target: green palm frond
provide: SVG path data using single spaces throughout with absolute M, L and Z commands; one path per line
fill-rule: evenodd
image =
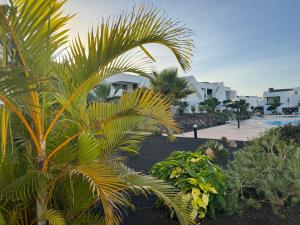
M 127 186 L 123 181 L 116 176 L 112 168 L 106 164 L 99 162 L 94 162 L 87 164 L 81 164 L 75 167 L 71 171 L 71 176 L 76 176 L 81 177 L 89 183 L 90 189 L 94 194 L 101 202 L 104 211 L 106 223 L 109 224 L 118 224 L 121 220 L 121 213 L 118 208 L 118 206 L 124 206 L 128 205 L 127 201 L 123 193 Z
M 72 224 L 81 225 L 106 225 L 105 221 L 106 220 L 98 215 L 91 214 L 87 213 L 86 212 L 83 216 L 77 217 L 77 219 L 73 221 L 70 222 L 69 225 L 74 225 Z
M 84 99 L 90 90 L 106 78 L 117 73 L 128 72 L 136 73 L 142 75 L 148 75 L 152 70 L 151 59 L 153 59 L 144 46 L 151 43 L 165 46 L 171 50 L 184 70 L 187 70 L 190 66 L 190 58 L 193 44 L 190 38 L 192 32 L 180 24 L 180 22 L 169 19 L 162 15 L 157 9 L 153 8 L 147 9 L 143 6 L 134 9 L 132 13 L 126 13 L 112 20 L 103 21 L 96 31 L 92 30 L 88 35 L 88 43 L 86 47 L 79 37 L 74 41 L 70 48 L 68 60 L 64 65 L 65 71 L 59 79 L 64 80 L 68 80 L 67 85 L 69 92 L 68 97 L 70 93 L 81 92 Z
M 0 211 L 0 225 L 6 225 L 6 222 L 2 214 L 1 213 Z
M 7 200 L 16 201 L 21 200 L 25 202 L 26 202 L 35 198 L 39 190 L 43 187 L 47 186 L 47 182 L 51 179 L 50 178 L 49 176 L 38 172 L 32 171 L 28 171 L 26 174 L 15 180 L 0 191 L 0 200 Z
M 125 117 L 116 119 L 105 125 L 102 129 L 96 133 L 104 138 L 99 139 L 99 144 L 101 152 L 101 155 L 105 155 L 113 153 L 116 151 L 136 152 L 138 146 L 147 136 L 151 135 L 151 130 L 153 130 L 153 127 L 158 125 L 155 121 L 146 118 L 140 117 Z
M 11 0 L 8 7 L 2 7 L 2 21 L 14 45 L 18 50 L 18 58 L 24 68 L 32 74 L 40 76 L 45 73 L 45 67 L 47 67 L 54 53 L 68 41 L 67 29 L 63 28 L 72 16 L 67 15 L 63 16 L 62 6 L 64 5 L 66 1 L 46 0 L 41 1 L 29 0 Z M 3 21 L 5 16 L 8 21 Z
M 119 168 L 124 178 L 132 190 L 136 192 L 140 192 L 144 194 L 151 192 L 161 199 L 167 206 L 173 208 L 181 225 L 197 224 L 193 218 L 192 213 L 192 207 L 184 203 L 181 197 L 179 190 L 168 184 L 164 181 L 160 180 L 148 175 L 144 175 L 136 172 L 125 167 L 121 165 Z
M 90 162 L 94 160 L 99 156 L 100 152 L 100 145 L 98 141 L 90 134 L 86 133 L 82 134 L 84 135 L 81 135 L 78 141 L 79 143 L 78 155 L 80 163 L 85 163 Z
M 91 104 L 88 110 L 92 121 L 97 121 L 97 123 L 102 124 L 108 123 L 112 120 L 118 118 L 129 116 L 138 116 L 151 118 L 167 128 L 178 131 L 175 122 L 173 118 L 173 114 L 171 110 L 171 102 L 167 99 L 158 93 L 153 90 L 145 89 L 138 89 L 133 92 L 128 92 L 122 95 L 121 99 L 116 103 L 99 103 Z
M 59 211 L 53 209 L 49 209 L 42 215 L 43 219 L 47 220 L 50 225 L 66 225 L 65 219 L 64 218 Z

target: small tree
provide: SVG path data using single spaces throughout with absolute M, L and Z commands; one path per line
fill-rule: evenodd
M 150 77 L 150 80 L 152 88 L 161 93 L 169 97 L 174 103 L 176 105 L 180 104 L 180 100 L 194 93 L 194 90 L 191 89 L 188 83 L 188 80 L 184 77 L 179 77 L 178 74 L 178 69 L 176 68 L 167 68 L 169 69 L 165 69 L 159 73 L 153 73 L 153 77 Z
M 237 114 L 238 128 L 240 128 L 240 118 L 241 114 L 245 114 L 248 111 L 249 107 L 249 102 L 248 104 L 245 100 L 241 99 L 237 101 L 232 101 L 231 103 L 227 104 L 227 108 L 228 107 L 235 109 L 235 110 Z
M 228 104 L 232 102 L 232 100 L 231 99 L 227 99 L 222 102 L 224 107 L 225 107 L 228 112 Z
M 187 110 L 188 104 L 187 102 L 179 102 L 178 105 L 180 107 L 178 107 L 177 111 L 179 115 L 183 115 Z
M 274 98 L 272 102 L 270 104 L 267 109 L 268 110 L 273 111 L 271 112 L 275 114 L 279 113 L 277 111 L 277 108 L 283 103 L 280 103 L 280 99 L 276 98 Z
M 211 99 L 207 99 L 204 101 L 199 103 L 199 106 L 201 106 L 209 112 L 215 112 L 217 107 L 221 102 L 216 98 L 209 98 Z
M 193 113 L 197 112 L 196 111 L 196 108 L 193 104 L 191 107 L 192 114 Z
M 262 106 L 256 106 L 254 109 L 254 110 L 256 113 L 260 113 L 263 114 L 264 112 L 264 107 Z

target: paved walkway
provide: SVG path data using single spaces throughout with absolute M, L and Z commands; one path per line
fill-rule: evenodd
M 234 140 L 246 141 L 254 138 L 258 136 L 262 133 L 266 131 L 271 128 L 271 126 L 267 126 L 262 123 L 262 121 L 253 119 L 248 119 L 250 120 L 243 121 L 240 128 L 237 128 L 237 125 L 228 124 L 199 130 L 197 132 L 198 138 L 216 139 L 220 139 L 223 137 Z M 194 133 L 193 131 L 192 132 L 188 132 L 181 134 L 175 136 L 179 137 L 188 137 L 192 138 L 194 137 Z

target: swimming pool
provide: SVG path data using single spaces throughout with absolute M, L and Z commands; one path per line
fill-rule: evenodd
M 293 115 L 289 116 L 283 115 L 279 115 L 277 116 L 269 116 L 263 119 L 264 124 L 270 126 L 282 126 L 290 124 L 293 125 L 299 125 L 300 123 L 300 116 L 298 115 Z

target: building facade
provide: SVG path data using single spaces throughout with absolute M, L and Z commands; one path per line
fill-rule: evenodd
M 237 92 L 229 87 L 225 86 L 223 82 L 217 82 L 213 83 L 205 82 L 199 82 L 192 76 L 188 76 L 187 78 L 190 86 L 195 92 L 183 100 L 184 101 L 188 103 L 188 107 L 189 109 L 194 106 L 197 110 L 199 103 L 211 98 L 216 98 L 222 103 L 225 100 L 231 100 L 236 99 L 237 95 Z M 219 110 L 223 110 L 223 107 L 221 103 L 218 108 Z
M 237 96 L 237 99 L 240 100 L 245 100 L 247 104 L 248 102 L 250 109 L 253 108 L 261 106 L 263 102 L 262 100 L 263 99 L 257 96 Z
M 150 87 L 150 81 L 148 78 L 141 76 L 124 73 L 120 73 L 112 76 L 104 80 L 105 81 L 102 82 L 111 84 L 110 97 L 116 96 L 120 96 L 122 95 L 124 91 L 130 91 L 134 90 L 139 87 Z
M 300 87 L 295 87 L 297 88 L 278 89 L 270 88 L 268 90 L 263 93 L 263 105 L 265 114 L 270 114 L 273 112 L 270 110 L 268 110 L 269 106 L 275 101 L 280 103 L 280 106 L 277 107 L 277 113 L 286 114 L 298 114 L 299 112 L 300 92 Z

